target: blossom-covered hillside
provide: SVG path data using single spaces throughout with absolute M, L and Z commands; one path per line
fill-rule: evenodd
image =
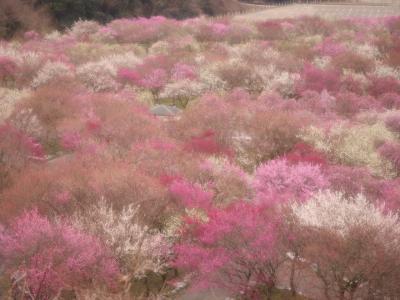
M 0 42 L 0 299 L 185 299 L 211 289 L 235 299 L 372 299 L 398 299 L 400 295 L 400 178 L 400 17 L 328 21 L 314 17 L 256 22 L 246 22 L 227 18 L 215 19 L 200 18 L 183 21 L 154 17 L 150 19 L 118 19 L 104 26 L 91 21 L 80 21 L 64 33 L 56 32 L 43 36 L 35 32 L 27 32 L 22 40 Z

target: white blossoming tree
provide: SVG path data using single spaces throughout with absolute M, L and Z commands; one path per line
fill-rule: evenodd
M 104 242 L 112 249 L 120 264 L 123 274 L 125 274 L 124 282 L 126 282 L 126 286 L 125 290 L 128 291 L 133 280 L 138 280 L 145 277 L 150 273 L 165 274 L 168 266 L 167 261 L 170 254 L 170 246 L 166 235 L 156 230 L 151 229 L 144 225 L 139 224 L 138 219 L 138 207 L 130 205 L 119 211 L 113 209 L 111 205 L 103 198 L 98 203 L 88 210 L 83 213 L 76 214 L 73 218 L 74 225 L 95 235 L 101 237 Z
M 39 71 L 32 81 L 31 83 L 31 87 L 33 88 L 37 88 L 44 85 L 49 83 L 50 82 L 60 80 L 66 78 L 71 78 L 73 77 L 73 73 L 68 65 L 65 64 L 61 62 L 47 62 Z
M 303 204 L 295 203 L 291 207 L 299 228 L 299 239 L 303 239 L 305 246 L 303 250 L 303 259 L 321 283 L 322 298 L 330 299 L 381 299 L 391 296 L 398 287 L 396 283 L 399 279 L 400 229 L 399 216 L 394 214 L 385 214 L 382 210 L 371 203 L 361 194 L 353 198 L 345 198 L 343 194 L 327 190 L 314 195 L 309 201 Z
M 182 107 L 186 107 L 189 102 L 190 101 L 195 99 L 201 95 L 205 89 L 205 86 L 201 83 L 195 81 L 187 80 L 182 80 L 167 84 L 164 89 L 160 94 L 160 98 L 174 100 L 172 101 Z

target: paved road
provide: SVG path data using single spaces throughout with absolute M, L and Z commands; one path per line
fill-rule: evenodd
M 323 5 L 301 4 L 295 4 L 291 5 L 278 7 L 268 7 L 264 9 L 260 7 L 261 10 L 238 15 L 234 19 L 256 21 L 269 19 L 290 18 L 298 17 L 307 15 L 308 16 L 314 15 L 326 18 L 334 19 L 355 18 L 378 17 L 393 16 L 400 15 L 400 5 L 389 6 L 369 5 L 370 6 L 364 5 Z

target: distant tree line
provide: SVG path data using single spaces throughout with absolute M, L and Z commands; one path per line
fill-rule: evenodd
M 34 30 L 40 31 L 48 27 L 50 23 L 50 19 L 47 13 L 43 7 L 34 9 L 31 3 L 26 3 L 21 0 L 0 0 L 0 38 L 11 38 L 16 33 L 21 31 Z
M 32 29 L 35 30 L 42 30 L 51 25 L 59 29 L 66 28 L 76 21 L 81 19 L 86 20 L 94 20 L 105 23 L 116 18 L 161 15 L 178 19 L 193 17 L 201 14 L 214 15 L 234 10 L 239 7 L 239 3 L 235 0 L 0 0 L 0 38 L 9 38 L 20 32 Z

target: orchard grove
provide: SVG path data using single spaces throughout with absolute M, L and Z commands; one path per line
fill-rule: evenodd
M 181 299 L 182 295 L 195 295 L 213 288 L 235 299 L 275 299 L 284 290 L 297 299 L 400 299 L 400 37 L 400 18 L 326 20 L 314 17 L 258 22 L 237 21 L 230 18 L 198 18 L 179 21 L 160 17 L 115 20 L 105 25 L 90 21 L 80 21 L 64 32 L 55 31 L 46 35 L 31 31 L 18 40 L 0 42 L 0 299 Z M 151 112 L 154 105 L 176 106 L 176 115 L 159 117 Z

